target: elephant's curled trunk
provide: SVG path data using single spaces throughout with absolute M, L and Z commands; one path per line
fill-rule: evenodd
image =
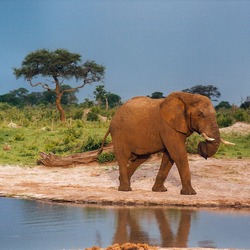
M 218 127 L 216 126 L 212 133 L 210 133 L 208 138 L 206 138 L 206 142 L 200 142 L 198 145 L 198 153 L 203 157 L 206 159 L 214 155 L 217 151 L 219 147 L 220 143 L 220 133 Z M 215 140 L 212 140 L 213 139 Z

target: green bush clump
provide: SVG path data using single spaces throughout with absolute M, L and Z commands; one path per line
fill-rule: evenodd
M 202 140 L 200 136 L 196 133 L 194 133 L 189 137 L 187 138 L 186 143 L 186 148 L 188 153 L 193 154 L 197 154 L 197 149 L 198 143 Z
M 83 152 L 95 150 L 99 149 L 102 143 L 102 140 L 96 136 L 88 136 L 87 140 L 83 145 L 81 148 L 82 153 Z
M 99 119 L 98 114 L 93 112 L 89 112 L 87 115 L 87 119 L 86 117 L 87 121 L 98 121 Z
M 219 127 L 223 128 L 221 127 L 226 127 L 231 126 L 234 122 L 233 117 L 226 113 L 217 113 L 217 122 L 219 126 Z
M 99 163 L 102 163 L 111 162 L 115 160 L 115 156 L 113 152 L 108 152 L 110 153 L 101 153 L 98 157 L 98 159 L 97 159 Z
M 24 138 L 24 134 L 23 134 L 19 133 L 21 134 L 17 134 L 14 136 L 14 140 L 17 141 L 24 141 L 25 137 Z
M 249 115 L 247 111 L 248 110 L 238 109 L 234 112 L 233 116 L 236 122 L 248 122 L 250 118 L 249 119 Z

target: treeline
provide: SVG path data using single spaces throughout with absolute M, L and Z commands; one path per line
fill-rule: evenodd
M 52 123 L 60 123 L 60 115 L 57 111 L 53 103 L 49 103 L 45 104 L 41 103 L 37 105 L 30 106 L 32 105 L 17 106 L 4 102 L 0 102 L 0 120 L 1 126 L 7 126 L 11 122 L 17 124 L 17 126 L 32 127 L 47 127 L 49 130 L 52 126 Z M 117 109 L 118 105 L 112 108 L 106 109 L 105 104 L 99 106 L 96 102 L 88 100 L 79 104 L 69 104 L 64 106 L 66 112 L 67 124 L 74 123 L 79 125 L 76 126 L 83 126 L 84 121 L 103 121 L 110 120 Z M 245 122 L 250 123 L 250 110 L 248 107 L 247 109 L 234 106 L 229 106 L 216 108 L 217 114 L 217 120 L 220 127 L 226 127 L 231 125 L 237 122 Z
M 25 88 L 18 88 L 18 89 L 10 91 L 11 92 L 1 95 L 0 96 L 0 102 L 3 103 L 7 103 L 10 105 L 18 107 L 31 106 L 55 104 L 56 96 L 56 95 L 54 91 L 34 92 L 29 93 L 29 91 Z M 69 92 L 71 93 L 66 93 L 62 98 L 61 103 L 65 105 L 70 105 L 77 104 L 78 100 L 74 92 Z M 62 88 L 67 89 L 72 88 L 68 85 L 63 85 Z
M 31 92 L 31 93 L 25 88 L 18 88 L 0 96 L 0 103 L 6 103 L 12 106 L 21 107 L 29 106 L 50 105 L 55 105 L 56 99 L 56 95 L 55 91 Z M 119 95 L 109 92 L 104 89 L 104 85 L 97 85 L 93 93 L 94 97 L 94 100 L 85 99 L 84 102 L 79 104 L 78 98 L 76 96 L 77 90 L 73 92 L 65 92 L 61 99 L 61 104 L 65 106 L 75 105 L 79 105 L 83 106 L 90 107 L 97 105 L 101 107 L 105 107 L 106 109 L 115 107 L 121 105 L 121 98 Z M 70 85 L 61 85 L 61 90 L 66 90 L 71 89 Z
M 56 97 L 56 93 L 52 91 L 36 92 L 30 92 L 24 88 L 20 88 L 0 96 L 0 121 L 7 126 L 11 121 L 20 126 L 47 126 L 51 126 L 52 121 L 56 122 L 60 120 L 60 114 L 56 109 L 55 105 Z M 119 95 L 106 91 L 103 85 L 97 85 L 93 92 L 94 100 L 85 99 L 83 103 L 79 103 L 76 95 L 76 91 L 72 92 L 67 92 L 62 96 L 61 103 L 65 111 L 67 120 L 70 122 L 77 120 L 77 122 L 106 120 L 111 118 L 116 110 L 122 103 Z M 217 120 L 220 127 L 226 127 L 238 122 L 245 122 L 250 123 L 250 103 L 248 99 L 239 106 L 231 105 L 227 101 L 223 101 L 216 105 L 215 108 L 217 112 Z M 198 85 L 182 91 L 202 94 L 207 96 L 212 100 L 216 97 L 220 96 L 219 90 L 211 85 L 207 86 Z M 164 98 L 163 92 L 155 92 L 148 96 L 151 98 Z M 72 88 L 68 85 L 62 85 L 61 88 L 68 89 Z

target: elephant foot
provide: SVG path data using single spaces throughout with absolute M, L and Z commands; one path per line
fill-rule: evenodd
M 155 186 L 155 184 L 152 188 L 152 191 L 155 192 L 166 192 L 167 190 L 167 188 L 163 185 L 159 186 Z
M 129 186 L 123 186 L 121 185 L 118 187 L 118 191 L 132 191 L 132 188 Z
M 183 188 L 180 193 L 182 195 L 195 195 L 196 193 L 196 191 L 191 187 L 187 188 Z

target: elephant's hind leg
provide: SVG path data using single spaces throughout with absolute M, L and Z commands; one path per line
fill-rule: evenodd
M 126 149 L 119 147 L 119 149 L 116 148 L 115 153 L 116 158 L 119 166 L 119 178 L 120 184 L 118 188 L 119 191 L 132 191 L 132 190 L 130 186 L 130 181 L 128 177 L 128 171 L 127 171 L 129 159 L 131 155 L 131 152 L 127 149 Z
M 152 188 L 152 191 L 157 192 L 163 192 L 167 191 L 167 189 L 164 185 L 164 183 L 171 168 L 174 162 L 170 157 L 168 153 L 167 152 L 163 152 L 163 155 L 161 165 L 158 173 L 154 184 Z
M 128 176 L 129 182 L 131 178 L 134 173 L 138 167 L 150 157 L 150 153 L 149 155 L 140 155 L 136 157 L 136 158 L 131 161 L 130 161 L 127 172 L 128 172 Z

